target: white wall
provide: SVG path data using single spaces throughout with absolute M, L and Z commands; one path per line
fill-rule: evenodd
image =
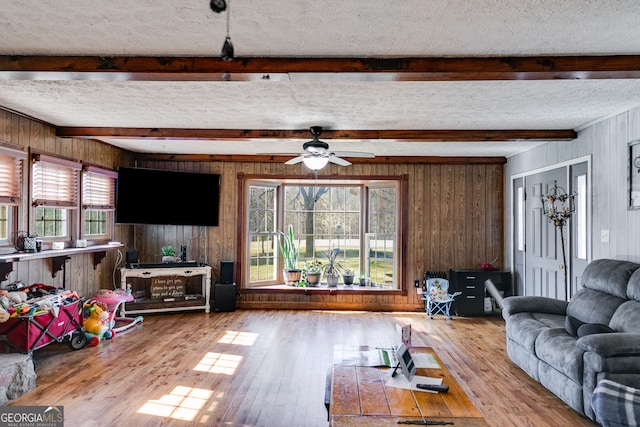
M 591 259 L 610 258 L 640 262 L 640 210 L 628 210 L 627 190 L 628 170 L 628 143 L 640 138 L 640 107 L 593 125 L 579 132 L 576 140 L 568 142 L 550 142 L 515 156 L 508 158 L 505 176 L 505 234 L 506 250 L 505 259 L 510 261 L 512 254 L 511 180 L 512 176 L 559 163 L 586 156 L 591 156 L 592 186 Z M 601 230 L 609 230 L 610 239 L 607 244 L 600 241 Z

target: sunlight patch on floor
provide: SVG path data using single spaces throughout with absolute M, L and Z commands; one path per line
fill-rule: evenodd
M 243 357 L 238 355 L 227 354 L 208 352 L 198 363 L 194 368 L 195 371 L 224 374 L 229 375 L 234 375 Z
M 211 390 L 207 390 L 181 386 L 177 386 L 168 394 L 163 396 L 158 400 L 148 400 L 137 412 L 139 413 L 188 421 L 194 420 L 198 413 L 204 406 L 213 393 Z
M 255 342 L 259 334 L 253 333 L 233 331 L 226 331 L 226 334 L 217 342 L 225 344 L 234 344 L 246 346 L 252 346 Z

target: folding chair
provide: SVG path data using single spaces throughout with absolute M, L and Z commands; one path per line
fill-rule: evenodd
M 425 311 L 432 320 L 436 314 L 446 315 L 447 319 L 451 319 L 450 312 L 451 304 L 457 296 L 463 294 L 460 292 L 456 292 L 452 294 L 448 293 L 449 284 L 448 280 L 441 278 L 430 278 L 425 280 L 425 292 L 422 299 L 425 301 Z

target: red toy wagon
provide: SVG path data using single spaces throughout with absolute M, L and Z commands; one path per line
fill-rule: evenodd
M 7 352 L 13 351 L 30 353 L 51 343 L 68 341 L 71 348 L 76 350 L 83 348 L 87 341 L 83 328 L 82 299 L 72 301 L 64 300 L 64 305 L 60 305 L 55 312 L 51 310 L 22 316 L 12 317 L 4 323 L 0 323 L 0 350 Z

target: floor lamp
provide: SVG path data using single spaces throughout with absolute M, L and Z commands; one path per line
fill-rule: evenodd
M 575 211 L 575 207 L 574 200 L 577 195 L 576 193 L 568 194 L 563 188 L 558 186 L 556 181 L 554 181 L 554 186 L 549 193 L 541 198 L 544 215 L 548 218 L 549 222 L 553 223 L 556 228 L 559 228 L 560 232 L 562 250 L 564 277 L 565 287 L 568 287 L 568 277 L 565 244 L 564 229 L 567 222 Z M 569 294 L 567 289 L 567 296 Z

